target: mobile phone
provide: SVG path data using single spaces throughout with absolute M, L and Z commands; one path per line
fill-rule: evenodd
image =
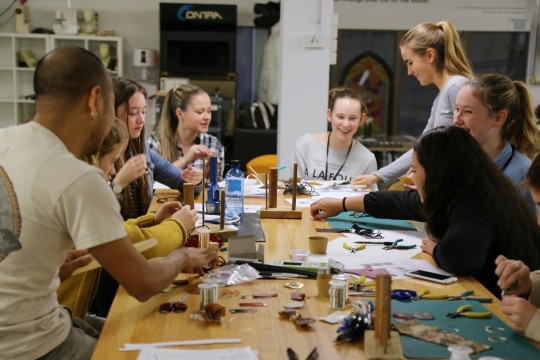
M 457 277 L 445 275 L 422 270 L 414 270 L 416 271 L 406 272 L 405 275 L 412 277 L 430 281 L 439 283 L 444 284 L 450 284 L 455 282 L 459 279 L 455 278 Z

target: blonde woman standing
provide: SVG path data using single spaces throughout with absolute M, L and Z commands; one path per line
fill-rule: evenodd
M 400 41 L 400 49 L 403 60 L 407 66 L 408 75 L 416 77 L 421 86 L 435 84 L 440 91 L 433 103 L 430 116 L 423 133 L 440 126 L 448 126 L 452 125 L 456 95 L 473 73 L 455 27 L 447 21 L 442 21 L 437 23 L 421 23 L 407 32 Z M 379 181 L 387 182 L 405 174 L 412 164 L 412 149 L 390 164 L 370 174 L 357 176 L 352 183 L 357 184 L 371 185 Z

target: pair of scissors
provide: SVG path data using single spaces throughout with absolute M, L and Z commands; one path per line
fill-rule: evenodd
M 390 245 L 384 246 L 383 249 L 386 250 L 391 250 L 393 249 L 404 250 L 417 248 L 415 244 L 411 245 L 400 245 L 398 244 L 404 240 L 402 239 L 397 239 Z
M 456 296 L 451 296 L 446 299 L 450 301 L 457 300 L 463 300 L 474 301 L 482 303 L 489 303 L 493 302 L 493 298 L 483 298 L 471 297 L 469 296 L 474 295 L 474 290 L 468 290 L 463 292 Z
M 472 311 L 472 305 L 468 304 L 461 306 L 457 308 L 456 312 L 451 313 L 447 313 L 446 316 L 452 318 L 462 317 L 473 318 L 490 318 L 491 316 L 491 312 L 487 311 L 488 312 L 470 312 L 471 309 Z
M 172 302 L 165 302 L 159 305 L 159 312 L 164 314 L 172 312 L 183 312 L 187 310 L 187 306 L 185 302 L 189 296 L 190 295 L 185 295 L 176 301 Z

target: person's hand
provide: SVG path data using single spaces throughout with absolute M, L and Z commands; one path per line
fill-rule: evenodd
M 120 185 L 124 188 L 129 184 L 136 180 L 144 175 L 146 170 L 147 164 L 146 159 L 146 155 L 140 154 L 128 159 L 118 172 L 114 179 L 114 182 Z
M 158 224 L 162 222 L 164 220 L 172 216 L 175 212 L 179 211 L 182 207 L 181 203 L 178 201 L 170 201 L 172 202 L 167 202 L 161 205 L 161 206 L 156 212 L 154 215 L 154 224 Z
M 413 173 L 413 169 L 412 167 L 406 172 L 408 173 L 404 176 L 401 176 L 399 179 L 403 186 L 406 190 L 412 190 L 417 191 L 417 187 L 413 182 L 411 179 Z
M 531 320 L 534 316 L 538 310 L 535 306 L 526 300 L 517 296 L 503 296 L 502 301 L 502 306 L 501 310 L 508 318 L 511 327 L 516 331 L 523 334 L 526 330 Z
M 198 216 L 196 209 L 190 209 L 190 205 L 186 205 L 174 213 L 171 217 L 179 221 L 183 224 L 186 229 L 188 233 L 194 229 Z
M 184 267 L 183 272 L 192 273 L 198 273 L 202 276 L 204 274 L 203 267 L 207 266 L 214 267 L 217 263 L 217 247 L 213 246 L 204 249 L 192 248 L 185 247 L 178 250 L 184 252 L 187 257 L 187 265 Z
M 210 149 L 204 145 L 192 145 L 189 150 L 184 156 L 184 160 L 185 160 L 187 164 L 191 163 L 200 158 L 204 157 L 208 157 L 210 154 Z
M 63 281 L 71 276 L 74 271 L 80 268 L 89 264 L 93 259 L 86 248 L 81 250 L 70 250 L 67 255 L 63 264 L 59 270 L 59 276 L 61 281 Z
M 187 167 L 189 168 L 183 170 L 181 174 L 181 178 L 186 182 L 195 184 L 195 185 L 199 184 L 202 180 L 202 170 L 192 167 Z
M 433 255 L 434 249 L 438 242 L 437 240 L 429 236 L 422 239 L 421 249 L 422 251 L 431 255 Z
M 360 175 L 351 180 L 351 185 L 367 185 L 369 186 L 374 184 L 381 180 L 382 179 L 373 174 L 369 174 L 365 175 Z
M 529 294 L 532 287 L 531 281 L 529 275 L 531 270 L 522 261 L 507 259 L 504 255 L 499 255 L 495 261 L 496 266 L 495 273 L 499 278 L 497 285 L 503 290 L 505 290 L 515 283 L 517 283 L 517 286 L 509 291 L 509 294 L 517 295 L 520 296 Z
M 342 200 L 334 198 L 323 198 L 311 204 L 310 209 L 310 213 L 312 217 L 316 220 L 320 220 L 339 214 L 343 210 L 342 205 Z

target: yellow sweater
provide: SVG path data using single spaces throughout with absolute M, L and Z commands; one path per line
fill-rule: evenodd
M 152 238 L 156 238 L 159 242 L 156 246 L 143 252 L 142 255 L 148 259 L 158 257 L 163 257 L 184 244 L 187 238 L 187 233 L 185 228 L 182 223 L 174 219 L 170 218 L 163 221 L 157 225 L 153 225 L 153 214 L 148 214 L 135 219 L 130 219 L 125 222 L 124 226 L 128 236 L 132 243 L 135 243 Z M 72 276 L 61 283 L 57 291 L 58 299 L 59 303 L 70 308 L 75 316 L 82 318 L 86 314 L 95 294 L 99 278 L 100 269 L 96 269 L 74 276 Z

